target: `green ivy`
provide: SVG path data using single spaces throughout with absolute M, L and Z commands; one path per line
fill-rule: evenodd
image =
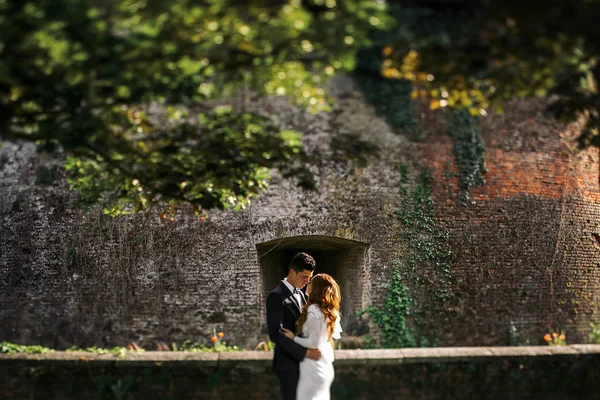
M 417 127 L 414 106 L 411 98 L 412 84 L 405 80 L 392 80 L 384 78 L 379 73 L 382 60 L 381 52 L 382 46 L 374 46 L 370 48 L 361 50 L 357 56 L 357 67 L 354 72 L 353 77 L 367 102 L 374 106 L 377 115 L 386 119 L 392 128 L 397 131 L 401 131 L 419 139 L 422 137 Z
M 487 170 L 485 164 L 485 147 L 481 135 L 481 131 L 477 124 L 477 119 L 469 114 L 468 111 L 451 111 L 447 131 L 448 135 L 453 139 L 453 152 L 459 182 L 459 204 L 465 206 L 470 197 L 469 193 L 472 186 L 484 185 L 485 181 L 483 175 Z
M 17 344 L 5 341 L 1 341 L 0 344 L 0 353 L 11 355 L 10 354 L 18 353 L 37 354 L 42 353 L 53 352 L 54 350 L 38 345 L 29 346 Z
M 386 120 L 394 130 L 405 132 L 419 140 L 421 137 L 416 128 L 416 120 L 414 114 L 414 106 L 410 96 L 412 89 L 412 85 L 406 81 L 395 81 L 376 76 L 360 75 L 356 74 L 355 79 L 365 98 L 368 103 L 374 106 L 377 115 L 386 119 Z
M 172 343 L 172 351 L 207 352 L 223 352 L 242 351 L 246 349 L 228 345 L 224 341 L 220 341 L 212 346 L 206 346 L 197 342 L 193 342 L 190 340 L 186 340 L 179 347 L 176 343 Z M 86 347 L 72 346 L 64 352 L 85 352 L 99 354 L 113 354 L 123 358 L 129 352 L 144 352 L 146 350 L 134 344 L 133 347 L 116 346 L 111 348 L 102 348 L 94 346 Z M 0 353 L 9 354 L 20 353 L 35 354 L 53 352 L 56 350 L 37 345 L 23 345 L 2 341 L 0 344 Z M 269 341 L 270 350 L 272 350 L 272 345 Z
M 381 342 L 382 346 L 387 348 L 414 347 L 415 343 L 413 332 L 407 320 L 411 309 L 412 300 L 407 288 L 401 282 L 399 270 L 395 265 L 392 275 L 392 280 L 389 286 L 383 309 L 378 309 L 374 307 L 370 307 L 361 311 L 359 315 L 366 313 L 370 315 L 372 319 L 381 329 L 382 335 Z
M 442 225 L 435 215 L 434 204 L 432 197 L 432 177 L 430 171 L 424 168 L 417 184 L 410 192 L 408 188 L 408 171 L 406 166 L 402 166 L 400 172 L 400 192 L 402 199 L 400 208 L 396 212 L 401 224 L 399 237 L 401 250 L 401 278 L 413 295 L 412 321 L 414 325 L 418 344 L 423 347 L 438 345 L 437 331 L 443 320 L 444 305 L 451 300 L 450 286 L 452 281 L 451 262 L 451 251 L 448 244 L 449 233 L 446 227 Z
M 596 324 L 592 322 L 589 323 L 589 324 L 592 330 L 591 331 L 588 335 L 588 337 L 589 343 L 596 344 L 600 344 L 600 323 Z
M 125 399 L 131 400 L 134 398 L 131 392 L 135 387 L 135 382 L 132 376 L 126 376 L 125 378 L 117 377 L 107 374 L 99 377 L 97 384 L 97 394 L 103 397 L 100 398 L 109 398 L 118 400 Z
M 431 188 L 432 180 L 429 170 L 423 170 L 418 183 L 413 189 L 409 190 L 408 170 L 404 164 L 400 169 L 400 206 L 395 212 L 399 222 L 398 237 L 398 258 L 395 264 L 383 309 L 369 308 L 362 310 L 360 314 L 368 313 L 382 331 L 382 339 L 381 343 L 382 347 L 437 346 L 439 342 L 438 330 L 444 321 L 444 310 L 452 299 L 450 289 L 452 281 L 451 262 L 451 252 L 448 244 L 449 232 L 436 218 Z
M 141 352 L 145 351 L 144 349 L 137 347 L 131 350 L 126 347 L 120 346 L 116 346 L 110 349 L 104 348 L 99 348 L 95 346 L 83 348 L 76 346 L 71 347 L 64 352 L 88 352 L 102 355 L 103 354 L 112 354 L 116 355 L 120 358 L 124 358 L 128 351 Z
M 173 351 L 179 351 L 202 352 L 227 352 L 240 351 L 245 349 L 241 349 L 237 346 L 230 346 L 225 343 L 227 342 L 221 341 L 217 342 L 214 346 L 208 347 L 204 345 L 190 340 L 185 340 L 179 348 L 173 342 Z

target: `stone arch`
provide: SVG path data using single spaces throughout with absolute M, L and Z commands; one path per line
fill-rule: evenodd
M 317 265 L 315 273 L 326 273 L 332 276 L 339 284 L 342 292 L 341 311 L 343 316 L 342 321 L 343 330 L 351 334 L 356 321 L 355 315 L 364 305 L 365 290 L 368 290 L 365 280 L 369 266 L 369 244 L 337 237 L 316 235 L 281 238 L 261 243 L 256 245 L 258 259 L 260 268 L 261 290 L 261 314 L 263 326 L 266 325 L 266 298 L 269 293 L 287 274 L 288 266 L 291 259 L 297 252 L 303 251 L 314 257 Z

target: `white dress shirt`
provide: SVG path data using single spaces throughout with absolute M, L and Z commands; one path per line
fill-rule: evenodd
M 297 303 L 302 309 L 303 303 L 302 293 L 296 292 L 296 288 L 290 284 L 287 280 L 287 277 L 282 280 L 283 282 L 286 286 L 293 294 L 294 298 L 297 300 Z

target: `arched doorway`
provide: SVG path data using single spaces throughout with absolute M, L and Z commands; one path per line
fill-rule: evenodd
M 357 312 L 364 307 L 365 283 L 368 275 L 369 261 L 368 253 L 369 245 L 365 243 L 336 237 L 316 235 L 281 238 L 262 243 L 256 245 L 260 268 L 261 286 L 261 311 L 263 327 L 266 323 L 265 304 L 267 295 L 287 275 L 289 262 L 296 252 L 304 251 L 314 257 L 316 262 L 316 273 L 326 273 L 332 276 L 339 284 L 342 292 L 342 300 L 341 305 L 343 330 L 347 331 L 353 324 Z

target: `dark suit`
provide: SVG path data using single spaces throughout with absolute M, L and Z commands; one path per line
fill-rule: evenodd
M 270 339 L 275 345 L 273 364 L 273 370 L 279 378 L 281 386 L 282 395 L 285 400 L 295 400 L 299 374 L 299 362 L 305 357 L 307 349 L 287 337 L 280 332 L 281 327 L 294 332 L 297 330 L 295 324 L 300 314 L 300 309 L 304 304 L 298 304 L 292 293 L 282 281 L 271 293 L 267 298 L 267 326 Z

